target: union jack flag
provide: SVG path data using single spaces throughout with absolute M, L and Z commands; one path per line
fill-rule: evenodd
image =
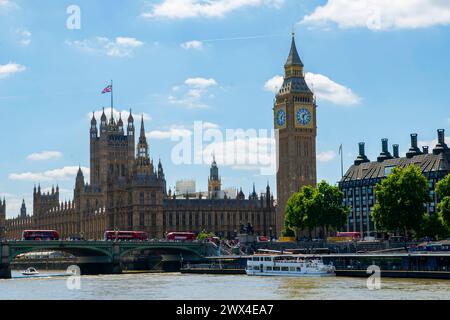
M 112 85 L 108 85 L 104 90 L 103 88 L 102 94 L 108 93 L 112 91 Z

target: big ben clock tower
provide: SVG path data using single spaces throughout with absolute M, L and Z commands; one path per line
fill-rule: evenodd
M 285 71 L 284 82 L 276 97 L 274 108 L 274 127 L 279 133 L 277 141 L 278 162 L 277 181 L 277 192 L 278 204 L 276 218 L 277 233 L 279 234 L 284 227 L 285 207 L 289 198 L 302 187 L 307 185 L 315 186 L 317 181 L 316 166 L 316 143 L 317 129 L 316 106 L 314 95 L 307 85 L 304 76 L 304 67 L 297 50 L 295 40 L 295 34 L 293 34 L 291 48 L 287 61 L 284 67 Z

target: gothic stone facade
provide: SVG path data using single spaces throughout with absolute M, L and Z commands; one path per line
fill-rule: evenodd
M 293 34 L 291 49 L 285 67 L 285 73 L 283 85 L 276 96 L 274 108 L 274 126 L 278 133 L 277 145 L 278 159 L 277 186 L 277 196 L 278 202 L 277 206 L 276 223 L 277 232 L 281 231 L 284 226 L 285 207 L 288 200 L 292 195 L 306 185 L 315 186 L 317 181 L 316 166 L 316 143 L 317 129 L 316 104 L 313 93 L 309 88 L 304 77 L 304 66 L 299 56 Z
M 24 229 L 58 230 L 63 238 L 80 235 L 86 239 L 102 239 L 105 230 L 126 230 L 147 231 L 152 238 L 161 238 L 165 232 L 176 231 L 190 231 L 199 232 L 205 230 L 228 237 L 233 237 L 242 224 L 252 223 L 257 234 L 267 235 L 275 225 L 275 210 L 273 197 L 268 186 L 265 194 L 259 196 L 254 192 L 247 200 L 241 191 L 236 199 L 217 199 L 213 196 L 208 199 L 189 199 L 177 200 L 176 196 L 167 191 L 164 171 L 160 160 L 156 168 L 149 154 L 149 148 L 145 134 L 143 118 L 137 146 L 135 146 L 135 129 L 133 117 L 130 110 L 126 131 L 121 117 L 116 123 L 111 111 L 111 117 L 108 121 L 104 111 L 102 115 L 99 130 L 94 115 L 91 120 L 90 137 L 90 184 L 86 184 L 81 167 L 78 172 L 75 183 L 73 201 L 60 203 L 58 187 L 50 192 L 43 193 L 40 186 L 34 188 L 33 197 L 33 216 L 22 214 L 16 218 L 5 220 L 5 200 L 0 205 L 0 238 L 19 239 Z M 213 162 L 209 183 L 215 180 L 213 191 L 219 191 L 220 187 L 217 164 Z
M 399 157 L 399 145 L 393 145 L 393 155 L 388 151 L 388 139 L 382 139 L 382 151 L 376 161 L 370 161 L 365 154 L 365 145 L 362 141 L 359 145 L 359 155 L 352 166 L 347 171 L 339 184 L 340 189 L 344 192 L 344 204 L 352 208 L 347 221 L 347 231 L 358 232 L 362 232 L 366 236 L 375 230 L 372 215 L 372 210 L 375 203 L 375 186 L 383 180 L 391 171 L 395 167 L 406 167 L 410 165 L 415 165 L 420 167 L 424 176 L 429 180 L 429 190 L 430 202 L 426 204 L 427 210 L 429 214 L 434 214 L 439 200 L 435 193 L 436 183 L 450 173 L 450 150 L 445 143 L 445 138 L 444 129 L 438 130 L 438 143 L 430 154 L 429 147 L 423 147 L 422 151 L 418 147 L 418 143 L 417 134 L 411 134 L 411 146 L 405 157 Z

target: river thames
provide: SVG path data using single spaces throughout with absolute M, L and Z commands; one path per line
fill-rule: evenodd
M 58 276 L 50 276 L 43 278 L 22 278 L 21 274 L 13 271 L 13 279 L 5 280 L 0 280 L 0 300 L 14 299 L 25 300 L 31 299 L 84 300 L 118 299 L 129 300 L 166 300 L 170 299 L 179 300 L 262 300 L 266 299 L 275 300 L 329 300 L 333 299 L 342 300 L 361 299 L 365 300 L 376 299 L 410 299 L 414 300 L 431 299 L 450 299 L 450 281 L 440 280 L 393 279 L 382 279 L 380 290 L 368 290 L 365 279 L 340 277 L 321 278 L 249 277 L 245 275 L 226 276 L 204 275 L 189 275 L 176 273 L 154 274 L 135 274 L 88 276 L 82 276 L 79 289 L 69 290 L 67 285 L 69 278 Z M 46 276 L 45 271 L 40 276 Z

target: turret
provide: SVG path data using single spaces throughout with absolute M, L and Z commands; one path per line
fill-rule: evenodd
M 130 109 L 129 117 L 128 118 L 127 135 L 130 136 L 134 136 L 135 127 L 134 126 L 134 119 L 132 114 L 132 110 Z
M 121 112 L 119 115 L 119 119 L 117 124 L 119 133 L 123 133 L 124 131 L 123 126 L 123 122 L 121 116 Z
M 91 139 L 96 139 L 98 135 L 97 122 L 95 118 L 95 114 L 93 111 L 93 115 L 91 121 L 90 135 Z
M 84 176 L 81 168 L 80 166 L 76 177 L 75 188 L 75 194 L 77 195 L 83 191 L 84 189 L 85 182 L 84 181 Z
M 27 216 L 27 211 L 26 207 L 25 200 L 23 199 L 20 211 L 20 217 L 22 218 L 26 218 Z
M 103 107 L 103 111 L 101 117 L 100 130 L 101 134 L 102 134 L 106 133 L 107 129 L 107 119 L 104 108 Z

